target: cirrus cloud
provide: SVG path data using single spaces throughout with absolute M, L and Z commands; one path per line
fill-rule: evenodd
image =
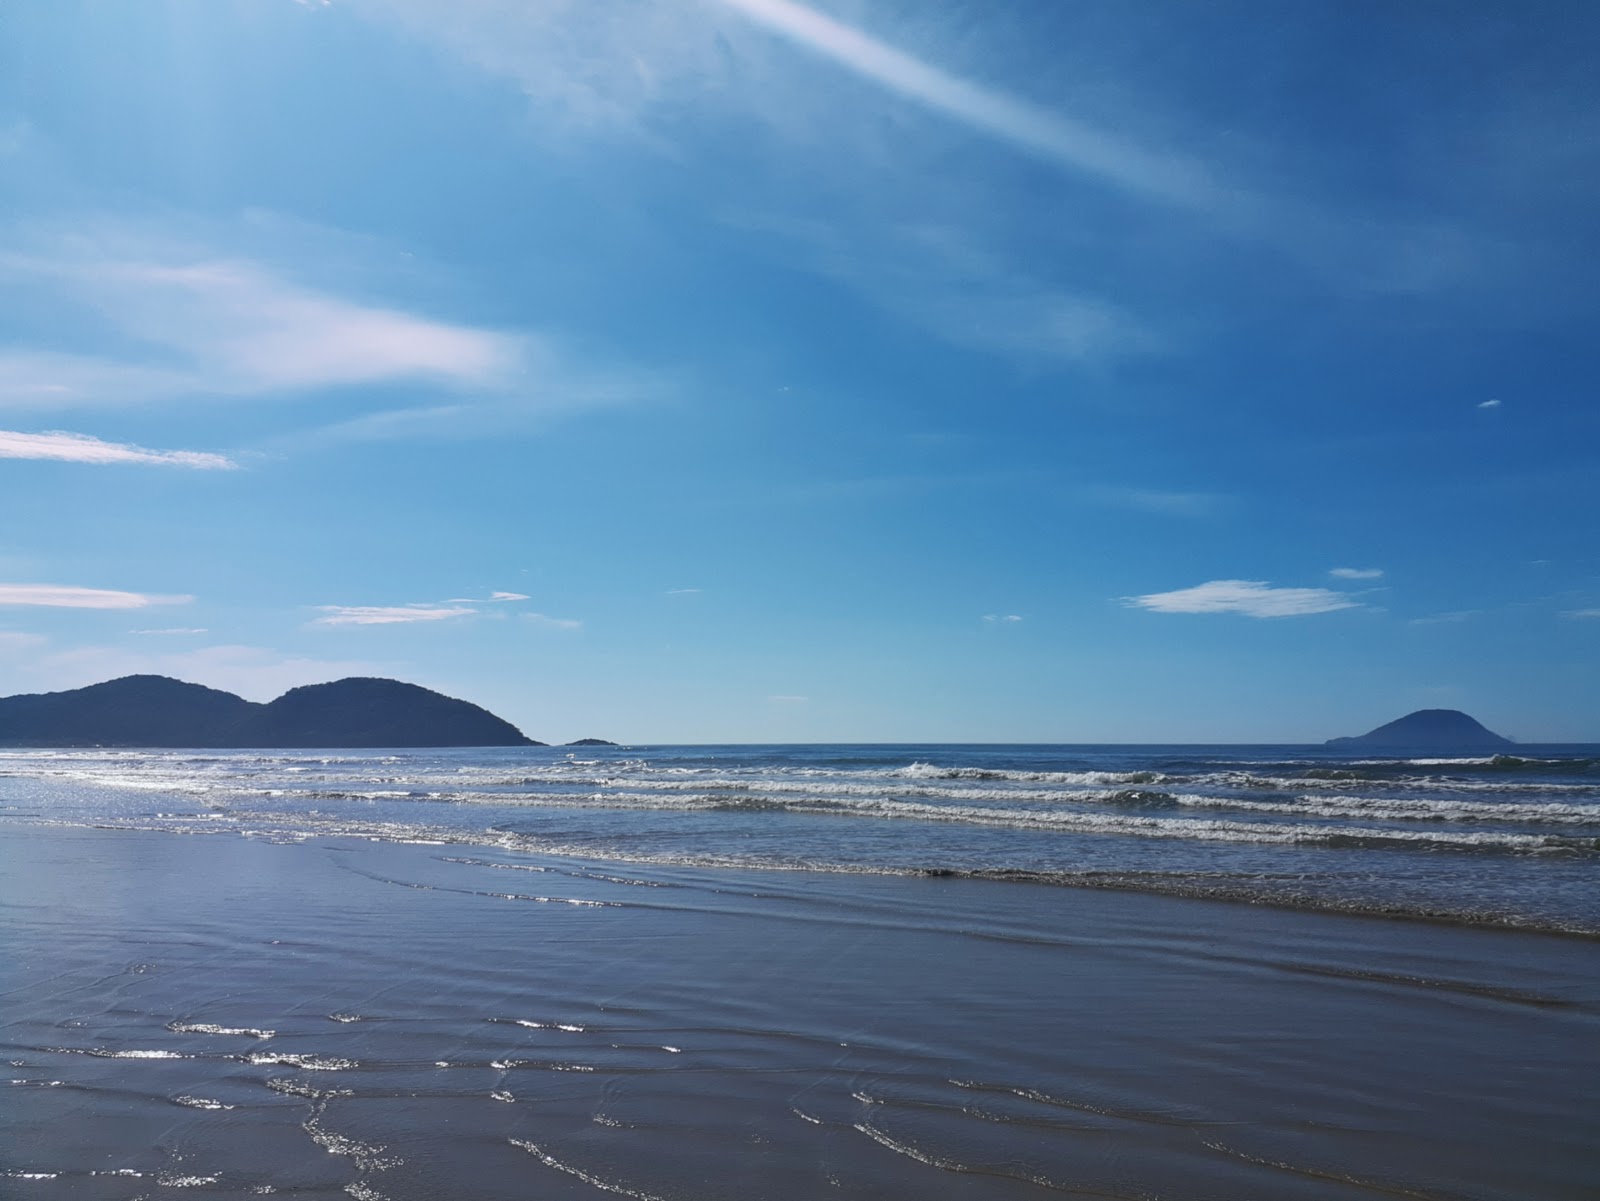
M 316 606 L 325 616 L 316 618 L 311 625 L 375 625 L 402 624 L 437 621 L 476 614 L 476 609 L 460 605 L 437 605 L 414 604 L 399 606 L 348 606 L 330 605 Z
M 193 601 L 195 597 L 188 595 L 162 595 L 64 585 L 34 584 L 0 584 L 0 606 L 26 606 L 114 610 L 143 608 L 154 605 L 181 604 Z
M 0 349 L 0 402 L 12 407 L 53 408 L 203 395 L 252 396 L 418 380 L 459 390 L 498 390 L 524 375 L 530 343 L 525 337 L 451 322 L 319 287 L 290 276 L 265 262 L 108 221 L 90 221 L 82 229 L 36 237 L 19 248 L 0 248 L 0 279 L 19 289 L 54 297 L 107 337 L 101 353 L 65 353 L 54 348 L 20 345 Z
M 555 617 L 540 613 L 522 613 L 522 619 L 536 625 L 552 629 L 569 630 L 580 629 L 583 624 L 581 620 Z
M 1274 587 L 1269 582 L 1231 579 L 1210 581 L 1187 589 L 1123 598 L 1128 606 L 1162 613 L 1232 613 L 1257 618 L 1273 618 L 1309 615 L 1360 607 L 1359 603 L 1347 594 L 1323 588 Z
M 90 435 L 60 431 L 34 433 L 0 430 L 0 458 L 64 461 L 98 465 L 124 463 L 150 464 L 205 469 L 235 469 L 239 464 L 220 454 L 181 450 L 153 450 L 131 444 L 107 442 Z
M 477 604 L 517 602 L 530 599 L 529 595 L 513 592 L 496 590 L 491 592 L 488 598 L 450 598 L 444 603 L 468 605 Z

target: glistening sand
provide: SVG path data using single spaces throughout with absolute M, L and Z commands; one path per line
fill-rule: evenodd
M 1588 939 L 989 880 L 723 869 L 322 837 L 281 844 L 258 838 L 16 824 L 2 828 L 0 1195 L 44 1199 L 286 1194 L 301 1198 L 1024 1198 L 1593 1198 L 1600 1171 L 1595 1112 L 1600 1071 L 1600 946 Z

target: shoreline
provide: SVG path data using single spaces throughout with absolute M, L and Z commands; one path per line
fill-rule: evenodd
M 0 812 L 0 832 L 5 818 L 15 817 L 20 825 L 211 837 L 218 836 L 288 842 L 330 838 L 345 838 L 404 846 L 451 845 L 505 853 L 669 869 L 682 868 L 735 872 L 775 872 L 895 878 L 963 879 L 1154 896 L 1285 911 L 1458 928 L 1535 934 L 1600 943 L 1600 928 L 1581 927 L 1510 914 L 1428 910 L 1355 899 L 1253 893 L 1210 885 L 1187 885 L 1175 879 L 1158 884 L 1149 879 L 1127 879 L 1134 874 L 1092 870 L 1052 872 L 1023 869 L 959 869 L 814 863 L 757 862 L 702 856 L 671 859 L 611 853 L 584 854 L 569 848 L 552 849 L 487 839 L 476 833 L 438 832 L 438 837 L 403 838 L 347 830 L 325 833 L 283 833 L 233 829 L 174 828 L 69 821 Z
M 1588 1124 L 1600 1007 L 1600 966 L 1588 941 L 1536 932 L 1415 923 L 1106 889 L 1035 888 L 1019 881 L 585 862 L 489 846 L 467 857 L 448 848 L 316 836 L 291 844 L 250 837 L 174 838 L 157 831 L 0 825 L 8 980 L 1 998 L 13 1090 L 0 1157 L 9 1195 L 130 1198 L 162 1180 L 206 1179 L 208 1189 L 290 1189 L 311 1198 L 592 1196 L 599 1187 L 667 1201 L 741 1196 L 914 1195 L 1007 1199 L 1059 1192 L 1341 1199 L 1391 1193 L 1575 1201 L 1600 1171 Z

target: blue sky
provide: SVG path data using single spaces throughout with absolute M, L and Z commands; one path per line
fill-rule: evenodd
M 1417 707 L 1455 707 L 1523 740 L 1600 741 L 1600 415 L 1594 402 L 1600 199 L 1600 9 L 1592 5 L 1079 2 L 230 0 L 103 5 L 39 0 L 0 15 L 0 694 L 71 687 L 135 671 L 161 672 L 266 699 L 293 685 L 360 673 L 401 677 L 485 704 L 545 741 L 1309 741 L 1362 731 Z

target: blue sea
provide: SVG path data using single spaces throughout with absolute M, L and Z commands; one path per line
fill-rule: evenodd
M 1600 1170 L 1594 1115 L 1600 1103 L 1600 760 L 1594 748 L 1520 747 L 1515 755 L 1359 757 L 1300 747 L 952 746 L 636 747 L 378 752 L 0 751 L 0 1199 L 120 1201 L 281 1194 L 303 1201 L 811 1201 L 823 1197 L 960 1201 L 1592 1201 Z
M 942 873 L 1246 900 L 1298 906 L 1600 935 L 1600 747 L 1525 747 L 1510 755 L 1377 757 L 1290 746 L 743 745 L 319 752 L 70 750 L 0 752 L 0 814 L 12 820 L 43 820 L 195 833 L 243 833 L 278 839 L 341 835 L 397 841 L 475 844 L 612 862 L 880 873 Z

